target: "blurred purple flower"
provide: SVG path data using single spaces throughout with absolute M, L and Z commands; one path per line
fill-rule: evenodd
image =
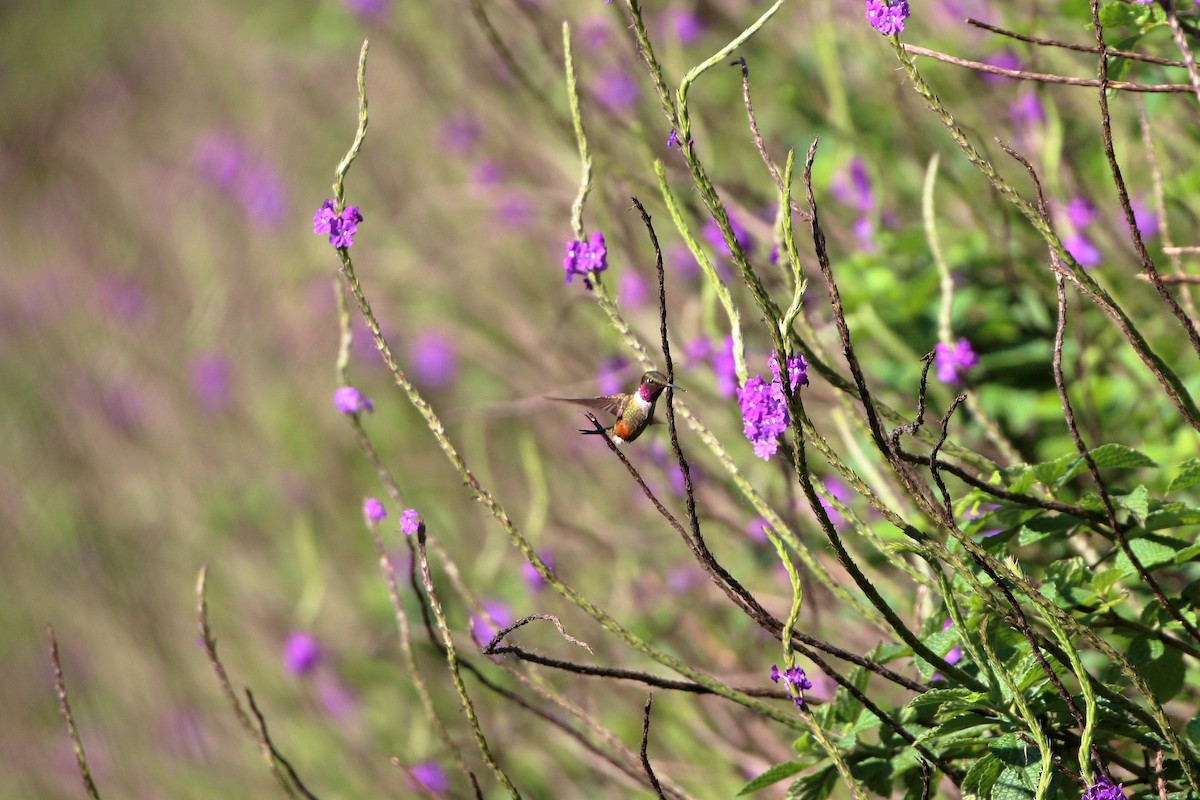
M 329 671 L 317 677 L 316 686 L 317 696 L 326 713 L 334 720 L 344 721 L 357 709 L 357 697 L 353 692 L 336 673 Z
M 714 350 L 712 356 L 712 367 L 715 375 L 718 394 L 726 397 L 733 396 L 738 391 L 738 381 L 733 350 L 734 345 L 732 336 L 726 336 L 720 350 Z
M 544 589 L 546 581 L 531 563 L 525 561 L 521 567 L 521 574 L 527 589 L 530 594 L 537 595 Z M 553 572 L 554 568 L 554 559 L 551 553 L 547 551 L 542 551 L 537 554 L 549 570 Z
M 702 237 L 718 252 L 731 259 L 731 253 L 725 241 L 719 226 L 715 220 L 710 217 L 705 223 L 702 229 Z M 748 258 L 754 246 L 754 241 L 748 232 L 737 222 L 733 216 L 729 215 L 728 219 L 737 245 Z
M 201 408 L 206 413 L 215 416 L 226 412 L 230 405 L 230 367 L 227 358 L 219 354 L 207 354 L 193 359 L 190 366 L 192 387 Z
M 681 497 L 685 495 L 686 489 L 686 484 L 682 470 L 677 462 L 673 460 L 666 468 L 666 472 L 670 489 L 675 496 Z M 698 466 L 689 462 L 689 473 L 694 487 L 702 481 L 702 473 Z
M 870 216 L 862 215 L 855 220 L 852 227 L 853 232 L 861 250 L 866 253 L 876 252 L 877 244 L 874 239 L 874 233 L 875 227 L 874 222 Z
M 832 476 L 823 479 L 822 484 L 828 493 L 842 504 L 846 506 L 851 498 L 850 490 L 840 479 Z M 840 530 L 846 526 L 847 521 L 835 507 L 823 497 L 819 497 L 820 502 L 835 529 Z
M 425 791 L 435 795 L 445 794 L 449 788 L 449 779 L 444 769 L 435 762 L 427 761 L 412 766 L 409 770 L 413 780 L 417 782 Z
M 238 180 L 236 194 L 247 215 L 252 219 L 269 228 L 277 228 L 284 222 L 287 214 L 286 191 L 281 177 L 272 167 L 264 163 L 260 163 L 243 170 Z M 343 227 L 347 226 L 348 215 L 343 212 Z M 339 246 L 349 246 L 349 239 L 347 243 Z M 349 235 L 355 233 L 351 228 Z M 357 215 L 356 208 L 353 215 Z
M 778 450 L 778 437 L 787 430 L 789 422 L 785 402 L 778 383 L 766 383 L 761 377 L 756 375 L 748 380 L 738 391 L 738 401 L 743 419 L 744 434 L 752 444 L 755 455 L 766 461 Z
M 871 182 L 865 166 L 865 161 L 859 156 L 854 156 L 848 164 L 844 172 L 840 172 L 833 177 L 830 184 L 830 190 L 835 199 L 860 211 L 869 211 L 873 209 L 875 204 Z
M 1022 91 L 1009 107 L 1009 116 L 1017 132 L 1023 135 L 1031 133 L 1034 128 L 1045 120 L 1045 113 L 1038 97 L 1035 93 L 1028 91 Z
M 604 17 L 599 15 L 593 15 L 582 22 L 579 27 L 579 35 L 582 46 L 585 50 L 592 51 L 602 48 L 607 44 L 609 29 Z
M 102 390 L 100 399 L 101 407 L 108 422 L 118 429 L 126 433 L 132 432 L 142 426 L 144 414 L 144 402 L 141 392 L 131 383 L 118 380 L 109 384 Z
M 337 410 L 344 414 L 356 414 L 373 411 L 373 402 L 353 386 L 343 386 L 335 390 L 333 397 L 333 402 Z
M 694 562 L 686 562 L 672 569 L 667 575 L 666 586 L 670 592 L 677 595 L 685 593 L 702 582 L 703 574 Z
M 1005 49 L 983 59 L 983 63 L 993 66 L 1018 71 L 1021 67 L 1021 62 L 1015 52 L 1010 49 Z M 1013 79 L 1006 76 L 983 72 L 979 76 L 986 83 L 992 85 L 1000 84 Z
M 361 20 L 365 21 L 382 19 L 390 10 L 391 0 L 343 0 L 344 4 L 349 11 Z
M 635 107 L 639 97 L 639 89 L 636 81 L 630 74 L 619 68 L 613 67 L 602 73 L 592 87 L 592 92 L 599 104 L 606 109 L 616 114 L 623 114 L 629 112 Z
M 138 279 L 130 276 L 113 275 L 102 279 L 100 287 L 101 302 L 107 313 L 118 321 L 127 324 L 131 324 L 139 320 L 143 315 L 147 306 L 146 294 L 142 284 Z
M 195 154 L 196 169 L 200 176 L 220 189 L 227 190 L 233 187 L 241 170 L 244 157 L 244 149 L 235 137 L 223 131 L 215 131 L 206 135 L 197 146 Z
M 284 645 L 283 662 L 284 669 L 293 676 L 301 676 L 310 673 L 317 665 L 320 659 L 320 648 L 316 640 L 311 634 L 301 631 L 295 631 L 289 635 Z
M 953 346 L 940 342 L 936 345 L 934 363 L 938 380 L 947 384 L 955 384 L 960 382 L 962 374 L 976 364 L 978 359 L 971 346 L 970 342 L 965 338 L 960 338 Z
M 318 235 L 328 235 L 329 243 L 336 248 L 347 248 L 353 245 L 353 238 L 357 230 L 357 224 L 364 220 L 357 206 L 346 206 L 340 215 L 336 213 L 333 201 L 327 199 L 315 213 L 313 219 L 313 232 Z
M 687 280 L 697 277 L 701 272 L 700 267 L 687 245 L 681 242 L 676 242 L 667 246 L 665 255 L 667 263 L 680 278 Z
M 746 526 L 745 531 L 750 540 L 757 544 L 766 544 L 770 541 L 765 529 L 771 527 L 765 518 L 758 516 L 751 520 Z
M 597 385 L 600 395 L 618 394 L 624 390 L 623 374 L 629 363 L 624 357 L 618 355 L 600 360 L 597 369 Z
M 617 296 L 620 303 L 626 307 L 633 308 L 644 305 L 648 297 L 648 288 L 645 280 L 634 268 L 628 267 L 621 271 L 617 280 Z
M 376 524 L 386 518 L 387 514 L 386 510 L 381 502 L 377 499 L 373 497 L 368 497 L 364 499 L 362 510 L 364 517 L 369 524 Z
M 1131 200 L 1131 205 L 1134 215 L 1136 226 L 1144 239 L 1154 238 L 1158 235 L 1160 227 L 1157 214 L 1143 198 L 1135 198 Z
M 400 520 L 400 529 L 402 533 L 409 536 L 418 533 L 421 522 L 420 514 L 414 509 L 406 509 L 401 513 Z
M 464 156 L 470 153 L 477 145 L 481 136 L 481 127 L 476 117 L 470 114 L 464 113 L 447 117 L 443 122 L 440 128 L 439 149 L 451 155 Z
M 910 12 L 907 0 L 865 0 L 865 15 L 872 28 L 885 35 L 894 35 L 902 32 Z
M 513 229 L 521 229 L 528 225 L 534 216 L 535 208 L 529 197 L 523 191 L 511 190 L 503 194 L 496 204 L 495 211 L 498 220 L 506 227 Z
M 667 24 L 678 41 L 685 46 L 695 43 L 705 31 L 704 23 L 695 12 L 677 7 L 671 7 L 665 13 Z
M 1066 204 L 1065 211 L 1066 215 L 1072 226 L 1077 230 L 1081 229 L 1089 225 L 1095 217 L 1095 208 L 1088 199 L 1082 196 L 1075 196 Z
M 565 283 L 570 284 L 575 275 L 583 275 L 585 286 L 590 289 L 591 285 L 588 275 L 590 271 L 601 272 L 607 269 L 607 250 L 603 234 L 597 231 L 592 233 L 587 242 L 579 241 L 571 241 L 566 244 L 566 252 L 563 262 L 565 274 Z
M 702 336 L 685 343 L 683 352 L 686 365 L 693 366 L 697 363 L 708 360 L 712 354 L 712 346 L 710 341 L 705 337 Z
M 434 330 L 426 330 L 417 336 L 410 346 L 408 355 L 414 377 L 420 383 L 430 388 L 443 388 L 453 383 L 457 374 L 457 354 L 453 343 L 448 337 Z
M 482 648 L 487 645 L 500 630 L 509 626 L 515 621 L 511 611 L 505 603 L 493 600 L 483 600 L 482 605 L 486 615 L 480 614 L 471 614 L 468 624 L 475 642 Z
M 1101 264 L 1101 255 L 1097 248 L 1081 233 L 1074 233 L 1063 238 L 1062 242 L 1065 250 L 1079 263 L 1081 267 L 1088 268 Z
M 472 178 L 473 182 L 480 186 L 493 186 L 500 183 L 504 178 L 504 169 L 502 165 L 493 159 L 486 159 L 477 163 L 473 169 Z
M 960 661 L 962 653 L 959 647 L 956 644 L 943 658 L 948 664 L 955 665 Z M 953 627 L 953 621 L 950 619 L 946 619 L 941 629 L 943 632 Z

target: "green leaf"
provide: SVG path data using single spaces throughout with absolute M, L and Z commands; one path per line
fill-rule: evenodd
M 1168 494 L 1200 484 L 1200 459 L 1189 459 L 1178 466 L 1179 472 L 1171 481 L 1166 491 L 1167 495 Z
M 929 706 L 937 708 L 943 705 L 948 705 L 950 709 L 966 708 L 977 704 L 986 698 L 986 695 L 963 688 L 956 688 L 952 689 L 937 689 L 921 693 L 908 702 L 908 707 L 914 709 Z
M 1174 648 L 1167 648 L 1160 639 L 1144 636 L 1140 636 L 1131 641 L 1127 651 L 1127 657 L 1147 682 L 1156 699 L 1164 703 L 1175 697 L 1183 689 L 1184 669 L 1181 652 Z
M 1100 23 L 1103 28 L 1124 27 L 1139 27 L 1150 18 L 1148 11 L 1144 6 L 1124 3 L 1111 3 L 1100 8 L 1098 14 Z
M 1140 524 L 1144 522 L 1149 512 L 1149 503 L 1150 499 L 1148 490 L 1144 485 L 1140 485 L 1124 496 L 1116 496 L 1117 501 L 1123 506 L 1131 512 Z
M 1193 744 L 1200 745 L 1200 717 L 1194 717 L 1186 723 L 1185 730 L 1186 736 L 1190 739 Z
M 1192 543 L 1160 534 L 1152 534 L 1129 540 L 1130 549 L 1145 568 L 1149 571 L 1167 564 L 1174 564 L 1176 554 Z M 1115 560 L 1114 567 L 1124 570 L 1127 575 L 1137 574 L 1135 568 L 1122 550 Z
M 874 793 L 884 796 L 890 796 L 892 788 L 892 779 L 893 767 L 889 760 L 877 757 L 872 757 L 851 765 L 850 769 L 851 773 L 861 784 Z
M 963 800 L 984 800 L 991 796 L 992 788 L 1004 768 L 1004 764 L 994 755 L 988 753 L 979 758 L 969 769 L 963 780 L 961 788 Z
M 789 789 L 786 800 L 826 800 L 832 792 L 838 781 L 839 777 L 835 767 L 831 764 L 821 769 L 801 777 L 795 781 Z
M 1146 516 L 1144 527 L 1151 531 L 1197 524 L 1200 524 L 1200 509 L 1192 508 L 1179 503 L 1173 503 L 1162 506 Z
M 1155 467 L 1157 463 L 1141 452 L 1121 444 L 1109 443 L 1098 447 L 1089 452 L 1098 469 L 1117 468 Z M 1079 456 L 1060 481 L 1064 483 L 1077 475 L 1087 470 L 1087 463 Z
M 1018 539 L 1019 545 L 1027 545 L 1051 537 L 1060 538 L 1081 522 L 1078 518 L 1063 514 L 1046 515 L 1039 516 L 1028 522 L 1022 527 Z
M 810 762 L 790 761 L 774 765 L 745 784 L 738 793 L 738 796 L 746 795 L 790 777 L 800 772 L 812 764 Z

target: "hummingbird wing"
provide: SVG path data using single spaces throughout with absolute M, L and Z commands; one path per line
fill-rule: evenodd
M 610 395 L 580 398 L 547 397 L 546 399 L 562 402 L 568 402 L 606 412 L 620 417 L 628 396 L 623 394 Z

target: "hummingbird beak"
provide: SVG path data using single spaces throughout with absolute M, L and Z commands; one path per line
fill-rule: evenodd
M 667 388 L 671 388 L 677 391 L 686 392 L 686 390 L 676 385 L 669 383 L 663 384 Z

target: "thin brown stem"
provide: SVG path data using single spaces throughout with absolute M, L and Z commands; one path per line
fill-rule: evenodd
M 75 755 L 80 776 L 89 797 L 93 800 L 100 800 L 100 794 L 91 775 L 83 745 L 70 707 L 65 679 L 62 668 L 56 636 L 52 625 L 46 625 L 50 646 L 50 655 L 60 712 L 65 722 Z

